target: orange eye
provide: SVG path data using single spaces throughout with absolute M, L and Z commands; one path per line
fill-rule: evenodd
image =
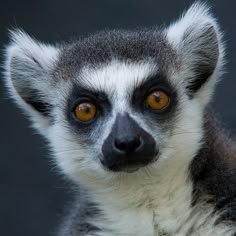
M 146 102 L 146 103 L 151 109 L 156 110 L 161 110 L 168 106 L 170 98 L 169 97 L 165 92 L 161 91 L 156 91 L 152 93 L 147 97 Z
M 87 102 L 83 102 L 83 103 L 78 104 L 74 111 L 75 115 L 76 116 L 78 120 L 85 122 L 91 121 L 96 115 L 97 110 L 95 105 L 91 103 Z

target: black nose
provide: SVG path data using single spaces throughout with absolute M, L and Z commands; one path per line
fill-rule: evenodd
M 128 115 L 123 115 L 118 114 L 115 122 L 112 129 L 111 133 L 109 134 L 102 147 L 103 157 L 101 160 L 102 164 L 107 168 L 113 171 L 128 171 L 136 169 L 146 165 L 151 162 L 156 158 L 158 151 L 154 138 L 147 132 L 143 129 Z
M 142 142 L 141 141 L 140 137 L 136 136 L 137 137 L 133 136 L 134 137 L 124 137 L 116 138 L 114 141 L 114 150 L 116 150 L 118 152 L 122 152 L 126 154 L 128 154 L 134 152 L 140 147 Z

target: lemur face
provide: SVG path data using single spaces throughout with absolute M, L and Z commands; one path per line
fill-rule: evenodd
M 6 74 L 8 87 L 15 100 L 30 116 L 35 127 L 48 139 L 58 164 L 62 170 L 74 179 L 82 181 L 91 178 L 104 181 L 124 175 L 135 176 L 156 174 L 171 163 L 182 164 L 181 160 L 188 159 L 193 156 L 198 149 L 203 136 L 202 131 L 202 122 L 204 110 L 210 99 L 220 72 L 223 58 L 223 48 L 217 24 L 204 5 L 194 4 L 180 20 L 163 30 L 153 29 L 142 29 L 135 31 L 106 31 L 88 37 L 69 45 L 65 45 L 59 48 L 38 43 L 21 31 L 12 32 L 12 43 L 7 49 Z
M 81 150 L 83 150 L 83 154 L 79 157 L 90 156 L 85 158 L 87 164 L 89 161 L 97 163 L 96 169 L 102 168 L 108 171 L 123 171 L 127 172 L 134 171 L 157 161 L 164 147 L 169 144 L 164 139 L 168 139 L 174 125 L 176 117 L 175 113 L 178 109 L 177 98 L 177 90 L 167 78 L 163 71 L 158 70 L 158 63 L 145 61 L 147 62 L 128 62 L 117 60 L 101 64 L 99 67 L 85 67 L 81 69 L 80 73 L 67 83 L 71 84 L 68 89 L 69 93 L 63 99 L 63 103 L 67 105 L 60 112 L 64 113 L 63 123 L 66 123 L 66 129 L 62 132 L 69 132 L 70 137 L 67 138 L 75 141 L 75 150 L 77 146 Z
M 184 151 L 190 155 L 197 149 L 201 136 L 202 121 L 201 119 L 202 107 L 186 93 L 186 87 L 179 81 L 177 56 L 169 48 L 164 55 L 160 55 L 161 59 L 168 61 L 168 65 L 164 70 L 159 67 L 158 58 L 144 61 L 128 62 L 120 60 L 110 61 L 100 64 L 96 67 L 85 66 L 74 76 L 61 82 L 61 90 L 58 95 L 58 102 L 53 113 L 58 115 L 52 126 L 51 135 L 52 146 L 55 152 L 62 162 L 68 164 L 70 173 L 73 167 L 75 173 L 81 174 L 80 170 L 85 171 L 86 175 L 91 174 L 100 176 L 123 173 L 130 174 L 141 171 L 154 172 L 164 164 L 168 163 L 174 157 L 176 162 Z M 65 74 L 64 65 L 68 69 L 69 65 L 64 62 L 57 70 L 57 80 Z M 69 156 L 66 160 L 64 155 Z M 74 71 L 70 67 L 69 71 Z M 168 50 L 170 54 L 166 55 Z

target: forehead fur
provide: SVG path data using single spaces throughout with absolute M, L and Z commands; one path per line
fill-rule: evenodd
M 165 34 L 161 31 L 154 28 L 148 29 L 140 29 L 136 31 L 115 30 L 111 31 L 103 31 L 76 42 L 72 45 L 65 47 L 57 66 L 56 71 L 57 76 L 59 76 L 64 79 L 68 79 L 74 77 L 81 68 L 88 65 L 94 67 L 109 63 L 111 61 L 117 60 L 125 62 L 137 62 L 151 60 L 155 62 L 163 71 L 168 70 L 168 67 L 176 63 L 176 56 L 174 51 L 169 44 Z
M 150 77 L 157 74 L 159 71 L 157 65 L 150 60 L 150 61 L 131 63 L 127 63 L 115 60 L 114 60 L 109 63 L 102 65 L 98 68 L 84 67 L 81 71 L 79 78 L 75 78 L 76 82 L 74 83 L 82 84 L 82 86 L 96 91 L 97 90 L 106 92 L 108 94 L 114 94 L 120 98 L 126 99 L 127 95 L 131 95 L 129 93 L 133 89 L 137 87 Z

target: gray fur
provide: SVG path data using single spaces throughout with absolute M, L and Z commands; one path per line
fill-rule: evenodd
M 165 68 L 176 63 L 176 56 L 174 51 L 170 46 L 164 35 L 163 31 L 157 28 L 147 28 L 145 29 L 141 28 L 133 31 L 121 30 L 103 31 L 89 36 L 68 46 L 66 44 L 56 70 L 61 76 L 64 79 L 73 78 L 78 71 L 78 69 L 88 65 L 95 67 L 113 60 L 119 60 L 128 62 L 148 60 L 146 58 L 154 59 L 163 71 L 168 70 Z

